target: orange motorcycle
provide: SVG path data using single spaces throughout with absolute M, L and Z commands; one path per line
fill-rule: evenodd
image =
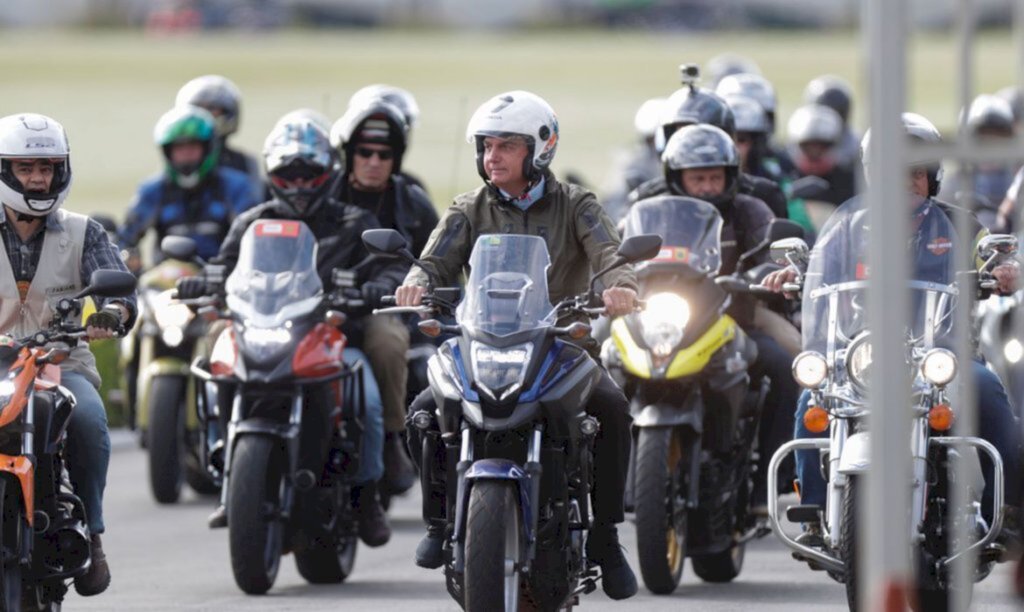
M 135 276 L 125 272 L 102 270 L 93 275 L 89 286 L 73 297 L 60 299 L 54 306 L 55 315 L 49 328 L 20 339 L 0 334 L 0 609 L 9 612 L 24 610 L 59 610 L 70 579 L 86 572 L 92 564 L 85 506 L 72 489 L 65 460 L 65 432 L 76 404 L 74 396 L 60 384 L 60 365 L 86 334 L 81 322 L 82 299 L 88 295 L 114 297 L 130 294 L 135 288 Z

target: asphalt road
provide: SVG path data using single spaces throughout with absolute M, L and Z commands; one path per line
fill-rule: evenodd
M 398 499 L 392 511 L 393 540 L 381 549 L 360 548 L 353 574 L 344 585 L 310 586 L 299 576 L 291 559 L 284 559 L 274 588 L 266 596 L 245 596 L 235 585 L 231 574 L 226 530 L 208 531 L 205 520 L 215 500 L 197 497 L 189 491 L 177 506 L 159 506 L 151 499 L 147 479 L 147 459 L 129 432 L 118 431 L 113 434 L 114 445 L 105 503 L 106 534 L 103 539 L 114 577 L 109 591 L 95 598 L 81 598 L 72 591 L 65 603 L 65 610 L 143 611 L 182 610 L 196 611 L 371 610 L 433 611 L 459 609 L 446 593 L 440 571 L 426 571 L 413 565 L 412 554 L 422 532 L 417 498 Z M 749 545 L 743 572 L 735 582 L 725 585 L 703 584 L 686 566 L 682 585 L 672 596 L 655 596 L 644 590 L 626 602 L 612 602 L 600 590 L 583 598 L 581 608 L 596 610 L 658 610 L 771 611 L 846 610 L 843 586 L 793 560 L 771 535 Z M 1003 565 L 976 589 L 973 610 L 1021 610 L 1009 597 L 1009 567 Z M 621 532 L 636 569 L 635 532 L 629 522 Z

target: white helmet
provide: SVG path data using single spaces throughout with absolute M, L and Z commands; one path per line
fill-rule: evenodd
M 176 97 L 175 106 L 190 105 L 199 106 L 215 115 L 217 136 L 223 139 L 237 131 L 240 117 L 241 93 L 238 88 L 231 80 L 219 75 L 204 75 L 191 80 L 181 87 Z
M 836 111 L 829 107 L 821 104 L 808 104 L 798 108 L 790 117 L 787 127 L 788 139 L 791 144 L 799 145 L 806 142 L 821 142 L 835 145 L 841 140 L 844 128 L 842 118 Z
M 769 132 L 767 118 L 762 107 L 753 99 L 743 95 L 731 95 L 725 99 L 733 113 L 735 120 L 735 132 L 759 133 L 763 134 Z
M 667 98 L 653 98 L 647 100 L 639 107 L 634 118 L 634 125 L 637 132 L 644 138 L 653 138 L 656 130 L 660 127 L 663 110 L 667 102 Z
M 753 99 L 764 109 L 769 123 L 769 133 L 774 131 L 777 100 L 775 89 L 766 78 L 757 74 L 743 73 L 728 76 L 722 79 L 716 87 L 715 91 L 719 96 L 728 97 L 735 95 L 742 95 Z
M 478 173 L 485 181 L 489 181 L 483 165 L 484 137 L 504 138 L 515 135 L 525 138 L 529 151 L 523 163 L 523 176 L 531 182 L 550 165 L 556 153 L 559 136 L 558 120 L 551 106 L 540 97 L 529 92 L 517 90 L 500 94 L 492 98 L 479 107 L 469 121 L 466 134 L 467 142 L 475 143 Z
M 413 95 L 408 91 L 399 87 L 383 84 L 374 84 L 362 88 L 354 93 L 349 101 L 349 108 L 363 107 L 373 100 L 381 99 L 399 108 L 404 116 L 405 121 L 409 129 L 414 127 L 420 114 L 420 109 Z
M 46 116 L 32 113 L 21 113 L 0 118 L 0 202 L 18 212 L 33 216 L 44 216 L 60 208 L 68 194 L 72 180 L 70 161 L 70 151 L 66 132 L 61 124 Z M 12 163 L 13 159 L 49 159 L 54 161 L 54 173 L 49 193 L 25 193 L 21 183 L 13 174 Z

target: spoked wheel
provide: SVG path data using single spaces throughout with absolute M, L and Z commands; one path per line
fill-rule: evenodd
M 520 535 L 520 516 L 516 484 L 506 481 L 485 481 L 474 482 L 469 502 L 466 531 L 464 584 L 465 588 L 465 612 L 490 612 L 495 611 L 516 612 L 519 608 L 521 556 Z
M 2 554 L 2 575 L 0 575 L 0 602 L 6 612 L 21 610 L 22 592 L 22 567 L 20 563 L 22 544 L 24 512 L 18 487 L 7 478 L 0 478 L 0 501 L 2 508 L 0 515 L 0 554 Z
M 233 574 L 239 588 L 249 594 L 263 594 L 271 588 L 278 572 L 282 548 L 283 530 L 280 513 L 284 480 L 279 446 L 276 440 L 262 436 L 245 436 L 237 441 L 232 462 L 232 472 L 229 479 L 228 510 L 229 541 Z
M 682 468 L 682 447 L 672 428 L 642 428 L 639 433 L 636 468 L 635 506 L 638 550 L 642 577 L 647 588 L 655 594 L 670 594 L 676 589 L 681 579 L 686 552 L 687 515 L 684 502 L 681 498 L 679 473 Z
M 157 502 L 163 504 L 175 503 L 179 500 L 183 478 L 183 470 L 185 427 L 185 390 L 188 382 L 182 376 L 157 376 L 152 379 L 149 395 L 147 440 L 150 483 L 153 495 Z

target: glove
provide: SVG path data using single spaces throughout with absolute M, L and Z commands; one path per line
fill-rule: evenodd
M 178 299 L 193 299 L 201 297 L 207 293 L 206 279 L 200 276 L 180 278 L 176 285 Z
M 91 327 L 115 331 L 119 328 L 121 323 L 120 316 L 116 312 L 104 308 L 92 314 L 87 318 L 86 323 L 87 328 Z
M 373 308 L 379 307 L 382 297 L 392 294 L 392 289 L 388 286 L 382 283 L 373 281 L 370 281 L 363 284 L 361 288 L 362 296 L 367 305 Z

